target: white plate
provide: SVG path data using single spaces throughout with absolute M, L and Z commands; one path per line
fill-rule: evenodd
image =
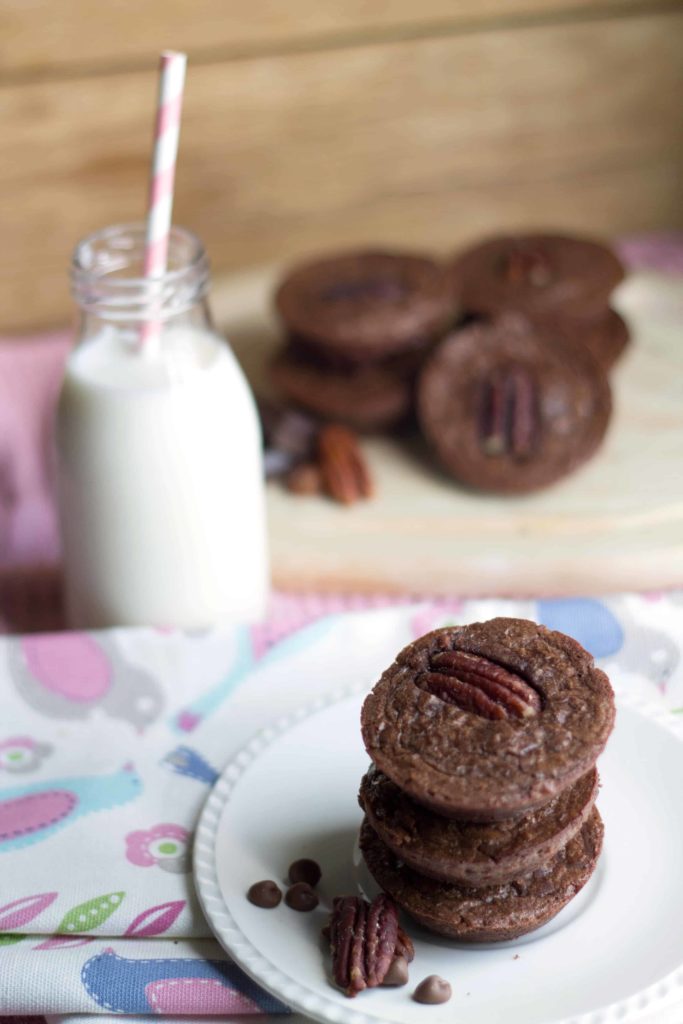
M 356 800 L 359 780 L 369 763 L 358 732 L 361 694 L 348 691 L 316 702 L 261 733 L 228 765 L 206 803 L 196 832 L 195 879 L 205 913 L 219 941 L 251 977 L 288 1005 L 316 1019 L 343 1024 L 376 1024 L 380 1022 L 451 1024 L 603 1024 L 609 1022 L 662 1021 L 683 996 L 683 814 L 680 785 L 683 774 L 683 744 L 668 715 L 632 699 L 619 699 L 616 727 L 600 763 L 602 785 L 598 803 L 605 822 L 605 846 L 597 872 L 581 894 L 561 914 L 538 932 L 510 943 L 469 947 L 444 940 L 409 924 L 416 948 L 409 986 L 402 989 L 375 989 L 349 1001 L 328 980 L 329 961 L 319 936 L 333 895 L 368 890 L 368 877 L 355 851 L 361 813 Z M 320 909 L 304 915 L 283 905 L 269 912 L 252 906 L 244 896 L 252 882 L 271 877 L 282 883 L 290 861 L 305 856 L 316 858 L 323 868 Z M 454 992 L 450 1003 L 426 1009 L 411 1001 L 410 991 L 431 972 L 447 977 Z

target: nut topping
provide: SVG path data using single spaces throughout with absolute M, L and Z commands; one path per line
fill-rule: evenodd
M 351 998 L 364 989 L 381 985 L 397 953 L 398 927 L 398 917 L 396 907 L 386 895 L 380 894 L 370 903 L 359 897 L 338 897 L 333 902 L 333 909 L 330 921 L 330 939 L 335 983 Z
M 395 951 L 395 957 L 402 957 L 409 963 L 413 961 L 415 954 L 413 942 L 400 925 L 398 929 L 396 946 Z
M 520 459 L 528 458 L 534 449 L 539 431 L 538 398 L 536 384 L 528 368 L 520 364 L 499 368 L 484 383 L 481 402 L 482 410 L 480 425 L 480 444 L 483 452 L 490 456 L 510 455 Z
M 509 250 L 505 255 L 502 262 L 502 275 L 507 283 L 514 286 L 519 285 L 529 284 L 535 287 L 546 287 L 552 280 L 553 274 L 551 265 L 545 252 L 539 247 L 518 244 Z
M 430 658 L 430 671 L 424 673 L 418 678 L 416 683 L 419 688 L 464 711 L 470 711 L 488 719 L 497 720 L 513 718 L 523 719 L 538 714 L 542 708 L 540 694 L 521 677 L 484 657 L 457 650 L 437 653 Z
M 331 424 L 321 429 L 318 439 L 318 456 L 323 483 L 330 496 L 344 504 L 351 504 L 361 499 L 372 497 L 373 487 L 367 465 L 356 436 L 352 431 L 341 425 Z
M 302 496 L 310 496 L 320 494 L 322 487 L 322 478 L 319 466 L 312 462 L 304 462 L 291 469 L 287 475 L 285 482 L 287 488 L 291 493 Z

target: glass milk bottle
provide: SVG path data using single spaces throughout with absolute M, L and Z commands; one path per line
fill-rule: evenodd
M 81 312 L 80 337 L 67 362 L 57 413 L 57 481 L 64 554 L 65 593 L 68 621 L 72 627 L 85 628 L 138 624 L 195 628 L 217 623 L 255 621 L 264 614 L 268 585 L 261 437 L 255 402 L 231 349 L 213 330 L 206 300 L 209 281 L 208 262 L 200 241 L 187 231 L 172 229 L 166 275 L 152 285 L 141 276 L 145 236 L 143 225 L 120 225 L 93 234 L 77 245 L 72 266 L 72 291 Z M 159 331 L 154 344 L 139 348 L 141 331 L 150 313 L 150 289 L 155 287 L 154 312 Z

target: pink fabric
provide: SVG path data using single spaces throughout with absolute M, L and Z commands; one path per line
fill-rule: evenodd
M 46 562 L 54 562 L 58 556 L 58 537 L 51 489 L 51 452 L 52 422 L 56 397 L 70 340 L 68 332 L 60 332 L 29 339 L 7 339 L 0 341 L 0 566 Z
M 87 633 L 71 632 L 66 638 L 61 634 L 43 633 L 39 636 L 23 638 L 20 643 L 27 669 L 46 691 L 60 695 L 70 702 L 87 704 L 101 697 L 111 688 L 111 667 L 102 650 Z
M 670 231 L 624 237 L 619 241 L 617 249 L 625 264 L 632 270 L 655 270 L 667 273 L 683 273 L 683 231 Z

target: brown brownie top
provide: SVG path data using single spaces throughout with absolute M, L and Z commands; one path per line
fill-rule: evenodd
M 429 356 L 417 382 L 417 412 L 422 431 L 441 464 L 455 479 L 472 488 L 507 494 L 525 493 L 547 486 L 576 469 L 596 451 L 605 436 L 611 413 L 611 394 L 606 374 L 583 346 L 569 342 L 562 331 L 533 325 L 517 314 L 505 314 L 491 323 L 474 323 L 448 336 Z
M 403 648 L 364 702 L 361 717 L 362 733 L 367 752 L 378 768 L 415 800 L 449 817 L 477 820 L 500 820 L 541 806 L 590 770 L 603 749 L 613 726 L 615 714 L 613 693 L 607 676 L 595 666 L 593 658 L 572 638 L 527 620 L 498 617 L 487 622 L 435 630 Z
M 494 237 L 474 246 L 456 256 L 452 269 L 463 309 L 468 312 L 489 314 L 505 310 L 515 310 L 530 314 L 565 311 L 588 315 L 607 305 L 608 296 L 624 276 L 624 269 L 617 257 L 606 245 L 589 239 L 551 234 L 533 233 L 521 235 Z
M 275 297 L 276 308 L 290 332 L 304 338 L 309 346 L 318 346 L 342 353 L 347 359 L 361 361 L 415 346 L 416 339 L 428 337 L 444 328 L 453 316 L 454 296 L 452 282 L 445 268 L 426 256 L 376 251 L 358 251 L 310 261 L 293 269 L 280 284 Z

